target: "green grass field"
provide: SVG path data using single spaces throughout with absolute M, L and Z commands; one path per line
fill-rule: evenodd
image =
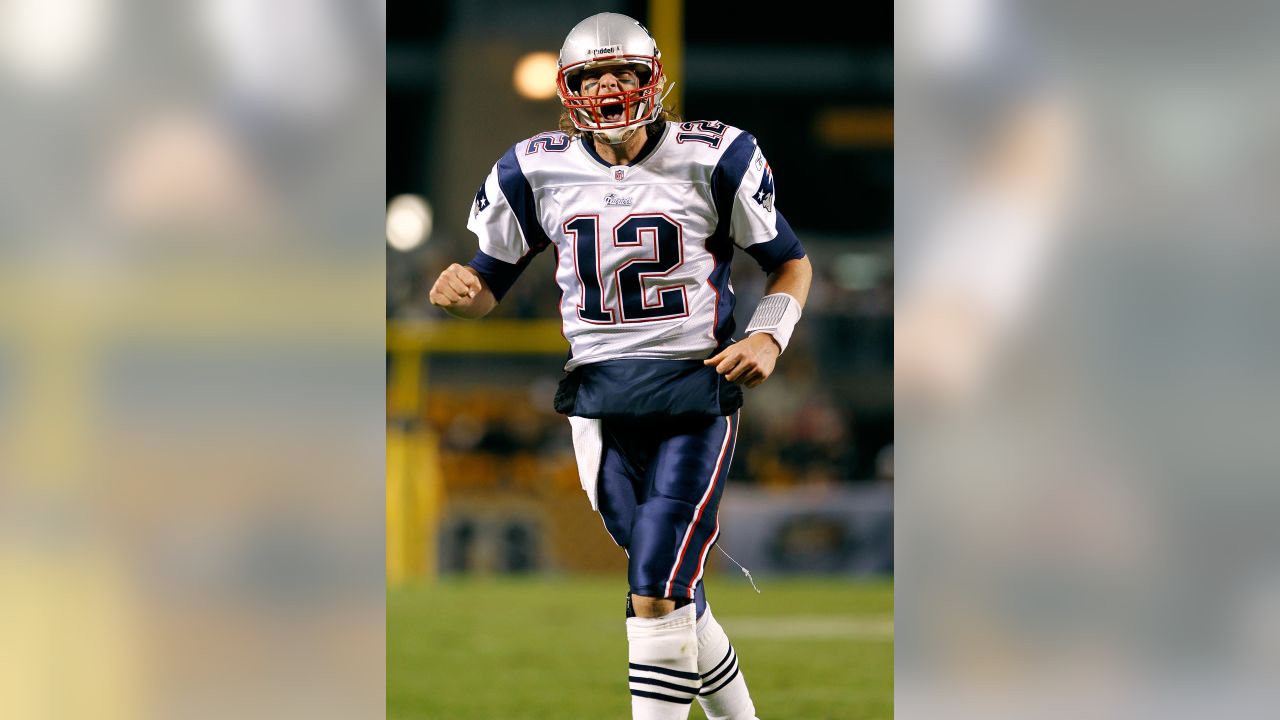
M 625 578 L 543 578 L 526 579 L 446 580 L 436 584 L 387 590 L 387 717 L 396 720 L 628 720 L 631 712 L 625 671 L 627 654 L 623 615 Z M 707 585 L 710 604 L 735 645 L 761 720 L 865 720 L 893 718 L 893 583 L 783 579 L 767 577 L 757 595 L 747 583 L 713 577 Z M 690 718 L 705 718 L 695 702 Z

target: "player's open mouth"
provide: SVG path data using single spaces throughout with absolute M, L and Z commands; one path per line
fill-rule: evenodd
M 606 121 L 620 121 L 623 117 L 623 105 L 620 103 L 609 103 L 601 106 L 601 116 Z

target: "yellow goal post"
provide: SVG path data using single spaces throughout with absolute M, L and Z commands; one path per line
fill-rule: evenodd
M 423 414 L 429 391 L 428 373 L 430 356 L 440 353 L 506 355 L 564 355 L 568 350 L 558 319 L 546 320 L 489 320 L 473 322 L 458 320 L 417 320 L 387 321 L 386 347 L 390 362 L 387 385 L 386 476 L 386 571 L 388 585 L 434 580 L 437 574 L 437 546 L 444 484 L 440 466 L 438 439 Z

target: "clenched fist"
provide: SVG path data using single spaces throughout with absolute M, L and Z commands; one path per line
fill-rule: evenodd
M 444 270 L 435 282 L 429 293 L 430 302 L 456 316 L 470 318 L 480 317 L 488 313 L 496 304 L 496 300 L 491 292 L 484 284 L 477 273 L 469 267 L 454 263 Z
M 766 333 L 757 333 L 727 347 L 715 356 L 704 361 L 704 365 L 714 366 L 717 372 L 730 381 L 739 383 L 749 388 L 755 388 L 771 375 L 781 350 L 772 337 Z

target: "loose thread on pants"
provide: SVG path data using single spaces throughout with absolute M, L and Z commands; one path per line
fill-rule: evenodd
M 756 585 L 750 571 L 733 558 L 717 543 L 716 548 L 732 562 L 740 568 L 758 594 L 761 594 L 761 591 Z

